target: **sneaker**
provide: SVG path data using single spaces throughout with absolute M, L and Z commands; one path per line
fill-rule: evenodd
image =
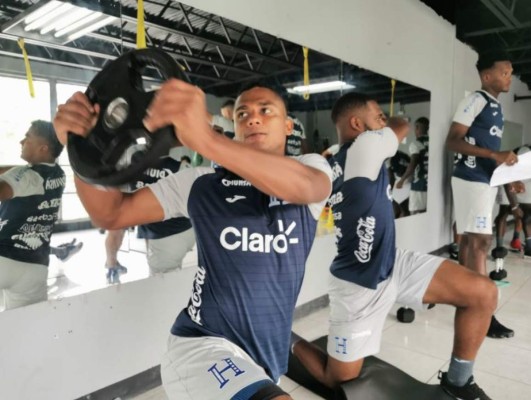
M 511 248 L 516 250 L 518 251 L 522 251 L 523 249 L 523 247 L 520 239 L 518 238 L 514 238 L 510 243 Z
M 487 333 L 487 336 L 491 338 L 510 338 L 514 336 L 514 330 L 508 328 L 501 324 L 495 317 L 496 316 L 492 316 L 491 323 Z
M 473 376 L 471 376 L 467 383 L 463 386 L 455 386 L 449 382 L 447 376 L 447 372 L 443 372 L 439 371 L 438 377 L 440 380 L 440 385 L 444 391 L 455 399 L 460 400 L 492 400 L 474 381 Z
M 524 252 L 524 258 L 531 258 L 531 248 L 528 248 L 526 245 Z
M 68 260 L 75 254 L 83 247 L 83 242 L 80 242 L 76 244 L 76 239 L 72 240 L 72 242 L 68 243 L 64 243 L 58 246 L 62 249 L 61 254 L 57 254 L 57 258 L 63 262 L 65 262 Z
M 116 266 L 112 267 L 106 267 L 107 271 L 106 275 L 107 283 L 110 284 L 120 283 L 120 276 L 127 273 L 128 272 L 127 268 L 122 265 L 118 263 Z
M 71 242 L 63 243 L 57 246 L 57 247 L 61 248 L 65 248 L 69 246 L 72 246 L 76 244 L 77 240 L 78 239 L 74 238 L 73 239 Z

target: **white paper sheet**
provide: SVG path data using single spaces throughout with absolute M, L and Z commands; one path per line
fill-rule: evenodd
M 512 166 L 509 166 L 505 164 L 502 164 L 496 168 L 491 178 L 490 186 L 499 186 L 508 183 L 516 181 L 521 181 L 531 179 L 531 151 L 526 153 L 518 156 L 518 162 Z
M 399 204 L 401 203 L 409 197 L 410 190 L 411 186 L 411 182 L 409 181 L 403 184 L 402 188 L 398 189 L 396 186 L 397 181 L 392 191 L 392 198 Z

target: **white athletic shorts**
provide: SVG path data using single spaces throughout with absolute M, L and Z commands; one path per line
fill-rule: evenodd
M 486 183 L 467 181 L 453 176 L 451 181 L 452 187 L 457 234 L 470 233 L 474 233 L 492 235 L 492 218 L 493 208 L 497 193 L 497 187 L 491 187 Z
M 161 362 L 161 375 L 164 388 L 170 400 L 229 400 L 237 393 L 254 383 L 266 380 L 272 381 L 263 368 L 256 364 L 246 352 L 238 346 L 223 338 L 215 337 L 182 337 L 170 335 L 167 352 Z
M 21 262 L 0 256 L 0 289 L 3 289 L 3 294 L 5 310 L 20 307 L 47 300 L 47 282 L 48 270 L 47 266 L 39 264 Z
M 192 249 L 195 243 L 195 235 L 193 229 L 191 228 L 183 232 L 163 238 L 157 239 L 151 239 L 147 240 L 147 258 L 148 264 L 152 273 L 162 273 L 181 268 L 183 259 L 187 253 Z
M 411 190 L 409 196 L 409 210 L 410 212 L 421 211 L 425 211 L 427 208 L 427 192 L 425 191 L 419 191 Z
M 343 362 L 351 362 L 379 353 L 383 328 L 386 317 L 392 306 L 396 303 L 418 310 L 424 309 L 428 306 L 422 304 L 423 297 L 435 273 L 445 259 L 439 257 L 406 250 L 397 249 L 394 268 L 391 276 L 386 280 L 378 284 L 376 290 L 363 287 L 351 282 L 339 279 L 331 274 L 329 291 L 330 303 L 330 325 L 327 348 L 328 356 Z

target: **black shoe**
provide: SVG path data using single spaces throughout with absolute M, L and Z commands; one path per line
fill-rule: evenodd
M 61 248 L 65 248 L 69 246 L 74 246 L 76 243 L 77 239 L 75 237 L 71 242 L 63 243 L 57 246 L 57 247 Z
M 71 245 L 70 243 L 65 245 L 64 248 L 64 252 L 62 252 L 61 256 L 57 257 L 63 262 L 65 262 L 69 259 L 75 254 L 80 251 L 83 246 L 83 242 L 80 242 L 76 244 L 72 244 L 75 243 L 75 238 Z
M 499 322 L 495 317 L 496 316 L 492 316 L 491 323 L 487 333 L 487 336 L 493 338 L 510 338 L 514 336 L 514 332 L 513 330 L 506 327 Z
M 455 399 L 460 400 L 493 400 L 474 382 L 473 375 L 464 386 L 456 386 L 450 383 L 447 378 L 447 372 L 443 372 L 439 371 L 438 377 L 440 380 L 440 384 L 443 390 Z

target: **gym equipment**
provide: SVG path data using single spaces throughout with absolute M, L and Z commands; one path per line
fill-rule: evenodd
M 165 127 L 151 134 L 144 128 L 142 123 L 146 110 L 154 95 L 155 91 L 145 91 L 143 86 L 142 71 L 149 66 L 158 69 L 164 80 L 175 78 L 187 81 L 186 76 L 173 58 L 168 54 L 158 49 L 151 48 L 132 51 L 124 54 L 103 68 L 90 83 L 85 93 L 92 104 L 98 103 L 102 108 L 96 125 L 86 138 L 69 133 L 67 147 L 69 158 L 73 169 L 80 178 L 89 183 L 106 186 L 119 186 L 134 180 L 146 169 L 153 166 L 160 157 L 168 153 L 170 148 L 176 145 L 177 141 L 172 127 Z M 138 143 L 146 143 L 147 147 L 145 154 L 140 159 L 129 165 L 122 165 L 121 159 L 127 149 Z
M 397 311 L 397 318 L 400 322 L 405 323 L 410 323 L 414 321 L 415 317 L 415 312 L 413 309 L 406 307 L 400 307 Z
M 359 377 L 354 380 L 343 383 L 338 389 L 333 390 L 321 384 L 310 375 L 294 355 L 290 354 L 287 376 L 309 390 L 328 400 L 349 400 L 366 399 L 389 400 L 403 399 L 412 400 L 448 400 L 453 399 L 438 385 L 431 385 L 420 382 L 397 368 L 376 357 L 366 357 Z M 327 336 L 324 336 L 313 342 L 326 351 Z
M 491 271 L 489 275 L 490 279 L 497 281 L 505 279 L 507 276 L 507 272 L 504 268 L 504 258 L 507 256 L 508 252 L 507 248 L 503 247 L 504 246 L 500 246 L 493 249 L 491 253 L 492 257 L 495 261 L 496 266 L 494 271 Z

